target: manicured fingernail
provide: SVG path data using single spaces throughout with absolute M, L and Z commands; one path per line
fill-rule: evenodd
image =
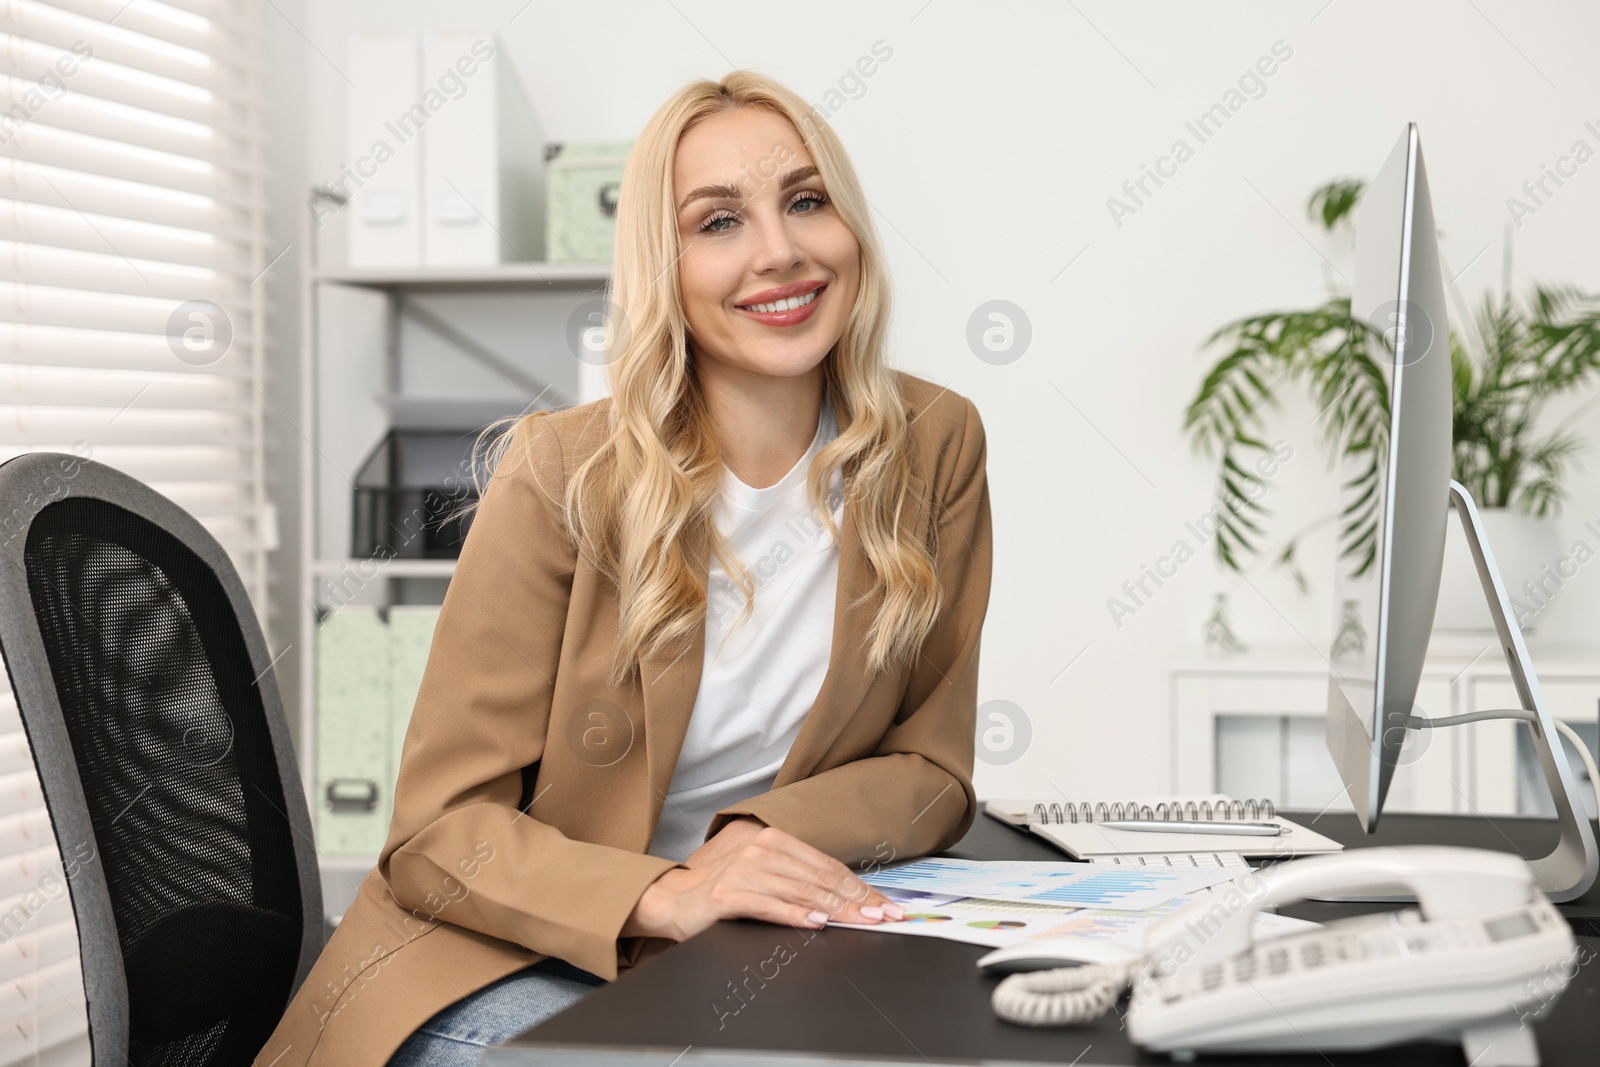
M 883 916 L 883 910 L 880 906 L 866 905 L 859 909 L 863 916 L 872 920 L 880 920 Z
M 890 902 L 883 905 L 883 911 L 890 918 L 894 920 L 901 920 L 904 916 L 904 910 L 899 904 Z
M 820 924 L 828 922 L 828 917 L 827 913 L 820 910 L 813 910 L 808 915 L 808 920 L 814 923 Z

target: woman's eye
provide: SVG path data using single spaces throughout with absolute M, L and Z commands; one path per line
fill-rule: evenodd
M 791 202 L 791 208 L 808 201 L 816 204 L 818 208 L 809 208 L 801 213 L 814 213 L 822 205 L 827 202 L 827 198 L 820 193 L 810 192 L 803 192 L 797 196 L 795 200 Z
M 732 227 L 719 225 L 724 222 L 732 223 L 738 220 L 737 213 L 723 211 L 715 214 L 706 220 L 699 228 L 700 232 L 724 233 Z M 829 201 L 823 194 L 811 191 L 799 193 L 790 203 L 789 207 L 793 209 L 802 203 L 808 202 L 816 205 L 796 213 L 801 214 L 814 213 Z

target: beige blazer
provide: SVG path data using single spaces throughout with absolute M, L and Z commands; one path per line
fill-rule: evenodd
M 441 1008 L 510 973 L 554 955 L 609 980 L 675 944 L 670 939 L 617 936 L 645 887 L 676 863 L 647 854 L 695 701 L 703 660 L 703 631 L 681 652 L 644 661 L 640 679 L 623 688 L 605 682 L 617 621 L 615 589 L 570 544 L 558 506 L 567 476 L 604 436 L 610 401 L 603 400 L 532 420 L 532 462 L 507 459 L 489 483 L 445 597 L 404 745 L 389 836 L 373 869 L 255 1063 L 261 1067 L 382 1067 L 406 1037 Z M 845 505 L 835 622 L 826 677 L 771 790 L 719 811 L 707 836 L 738 814 L 752 814 L 852 866 L 936 852 L 961 839 L 976 815 L 972 777 L 980 632 L 989 597 L 992 548 L 983 427 L 970 400 L 903 373 L 899 378 L 912 432 L 911 458 L 919 483 L 915 523 L 938 522 L 937 562 L 945 605 L 914 666 L 872 676 L 865 666 L 865 636 L 879 597 L 855 603 L 869 589 L 871 570 Z

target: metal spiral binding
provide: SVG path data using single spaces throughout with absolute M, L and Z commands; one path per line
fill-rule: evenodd
M 1221 821 L 1270 819 L 1276 816 L 1276 808 L 1270 800 L 1253 798 L 1213 803 L 1209 801 L 1174 803 L 1161 802 L 1153 806 L 1136 802 L 1050 803 L 1039 802 L 1034 805 L 1030 822 L 1049 823 L 1091 823 L 1109 820 Z

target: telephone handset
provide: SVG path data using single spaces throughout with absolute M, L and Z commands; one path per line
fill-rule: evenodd
M 1538 1051 L 1526 1021 L 1543 1015 L 1564 990 L 1575 968 L 1575 943 L 1566 922 L 1537 887 L 1529 864 L 1514 855 L 1440 845 L 1367 849 L 1282 863 L 1213 889 L 1209 895 L 1151 925 L 1138 961 L 1011 975 L 994 990 L 993 1005 L 1000 1017 L 1030 1025 L 1057 1025 L 1092 1019 L 1112 1007 L 1130 982 L 1133 988 L 1123 1022 L 1133 1043 L 1186 1060 L 1197 1052 L 1278 1052 L 1373 1048 L 1415 1040 L 1459 1040 L 1473 1067 L 1538 1067 Z M 1418 908 L 1333 921 L 1318 929 L 1253 941 L 1252 919 L 1267 908 L 1324 893 L 1414 893 Z

